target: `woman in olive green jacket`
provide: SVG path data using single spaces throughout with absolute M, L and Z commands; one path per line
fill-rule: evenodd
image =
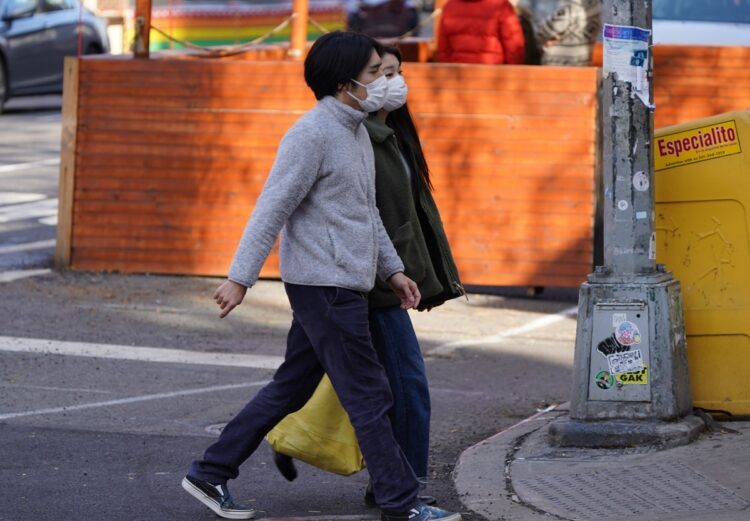
M 384 73 L 390 85 L 385 107 L 364 121 L 374 149 L 376 180 L 376 202 L 384 225 L 405 267 L 405 274 L 417 283 L 422 297 L 418 310 L 428 310 L 464 293 L 435 202 L 431 194 L 432 185 L 419 138 L 406 103 L 407 88 L 401 73 L 401 55 L 397 48 L 386 47 L 382 57 Z M 386 371 L 392 391 L 394 404 L 390 414 L 394 435 L 418 478 L 424 482 L 428 473 L 430 398 L 425 366 L 420 347 L 409 316 L 385 281 L 377 279 L 375 287 L 368 295 L 370 310 L 370 328 L 373 344 Z M 291 458 L 277 452 L 274 461 L 286 479 L 293 480 L 297 475 Z M 365 496 L 366 504 L 375 505 L 369 486 Z M 430 504 L 436 500 L 429 496 L 419 496 L 422 502 Z
M 406 103 L 407 88 L 401 73 L 401 55 L 397 49 L 387 47 L 382 57 L 384 72 L 389 84 L 389 93 L 384 108 L 364 121 L 374 149 L 376 177 L 376 203 L 384 225 L 405 267 L 405 274 L 417 283 L 422 297 L 418 310 L 430 309 L 462 294 L 463 290 L 436 205 L 431 194 L 432 185 L 419 138 Z M 386 283 L 379 279 L 369 295 L 371 336 L 380 360 L 386 370 L 393 394 L 394 405 L 390 416 L 395 437 L 418 478 L 425 479 L 428 473 L 430 399 L 424 361 L 408 312 L 399 306 L 399 302 Z

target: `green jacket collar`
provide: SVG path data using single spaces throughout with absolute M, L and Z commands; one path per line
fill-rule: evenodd
M 379 143 L 383 143 L 394 134 L 394 130 L 389 127 L 388 126 L 377 121 L 376 117 L 371 115 L 364 122 L 364 124 L 372 141 Z

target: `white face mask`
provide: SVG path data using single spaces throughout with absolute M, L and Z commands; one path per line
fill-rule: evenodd
M 359 99 L 350 92 L 346 91 L 348 95 L 357 101 L 363 111 L 368 112 L 376 112 L 382 108 L 386 100 L 388 93 L 388 81 L 385 76 L 381 76 L 369 84 L 365 85 L 355 80 L 351 80 L 355 83 L 367 89 L 367 97 L 363 100 Z
M 402 75 L 400 74 L 396 74 L 388 80 L 388 94 L 383 108 L 387 111 L 391 112 L 400 108 L 406 103 L 408 88 Z

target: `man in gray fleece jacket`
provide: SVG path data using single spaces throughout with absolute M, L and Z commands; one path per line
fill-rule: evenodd
M 388 414 L 393 401 L 388 381 L 371 342 L 366 297 L 378 276 L 389 283 L 406 309 L 418 306 L 420 295 L 415 283 L 403 275 L 404 268 L 384 228 L 375 202 L 375 176 L 373 150 L 363 123 L 368 111 L 381 108 L 388 88 L 380 70 L 379 43 L 361 34 L 336 32 L 325 35 L 314 44 L 305 62 L 305 78 L 319 102 L 286 133 L 279 147 L 277 157 L 236 252 L 227 280 L 218 288 L 214 296 L 223 317 L 241 303 L 247 289 L 252 286 L 280 231 L 280 271 L 293 312 L 285 359 L 270 384 L 263 388 L 223 430 L 219 439 L 206 450 L 202 459 L 193 462 L 181 486 L 220 516 L 231 519 L 249 519 L 255 511 L 233 502 L 225 483 L 239 475 L 239 466 L 253 453 L 267 433 L 288 414 L 301 408 L 309 399 L 323 375 L 327 373 L 353 425 L 372 480 L 374 494 L 384 521 L 461 520 L 460 515 L 417 503 L 419 483 L 394 438 Z

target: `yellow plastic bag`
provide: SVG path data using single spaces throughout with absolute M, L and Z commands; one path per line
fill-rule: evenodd
M 299 410 L 285 417 L 266 437 L 272 448 L 276 451 L 327 471 L 346 476 L 362 470 L 365 466 L 364 459 L 358 445 L 354 429 L 327 375 L 324 375 L 310 400 Z

